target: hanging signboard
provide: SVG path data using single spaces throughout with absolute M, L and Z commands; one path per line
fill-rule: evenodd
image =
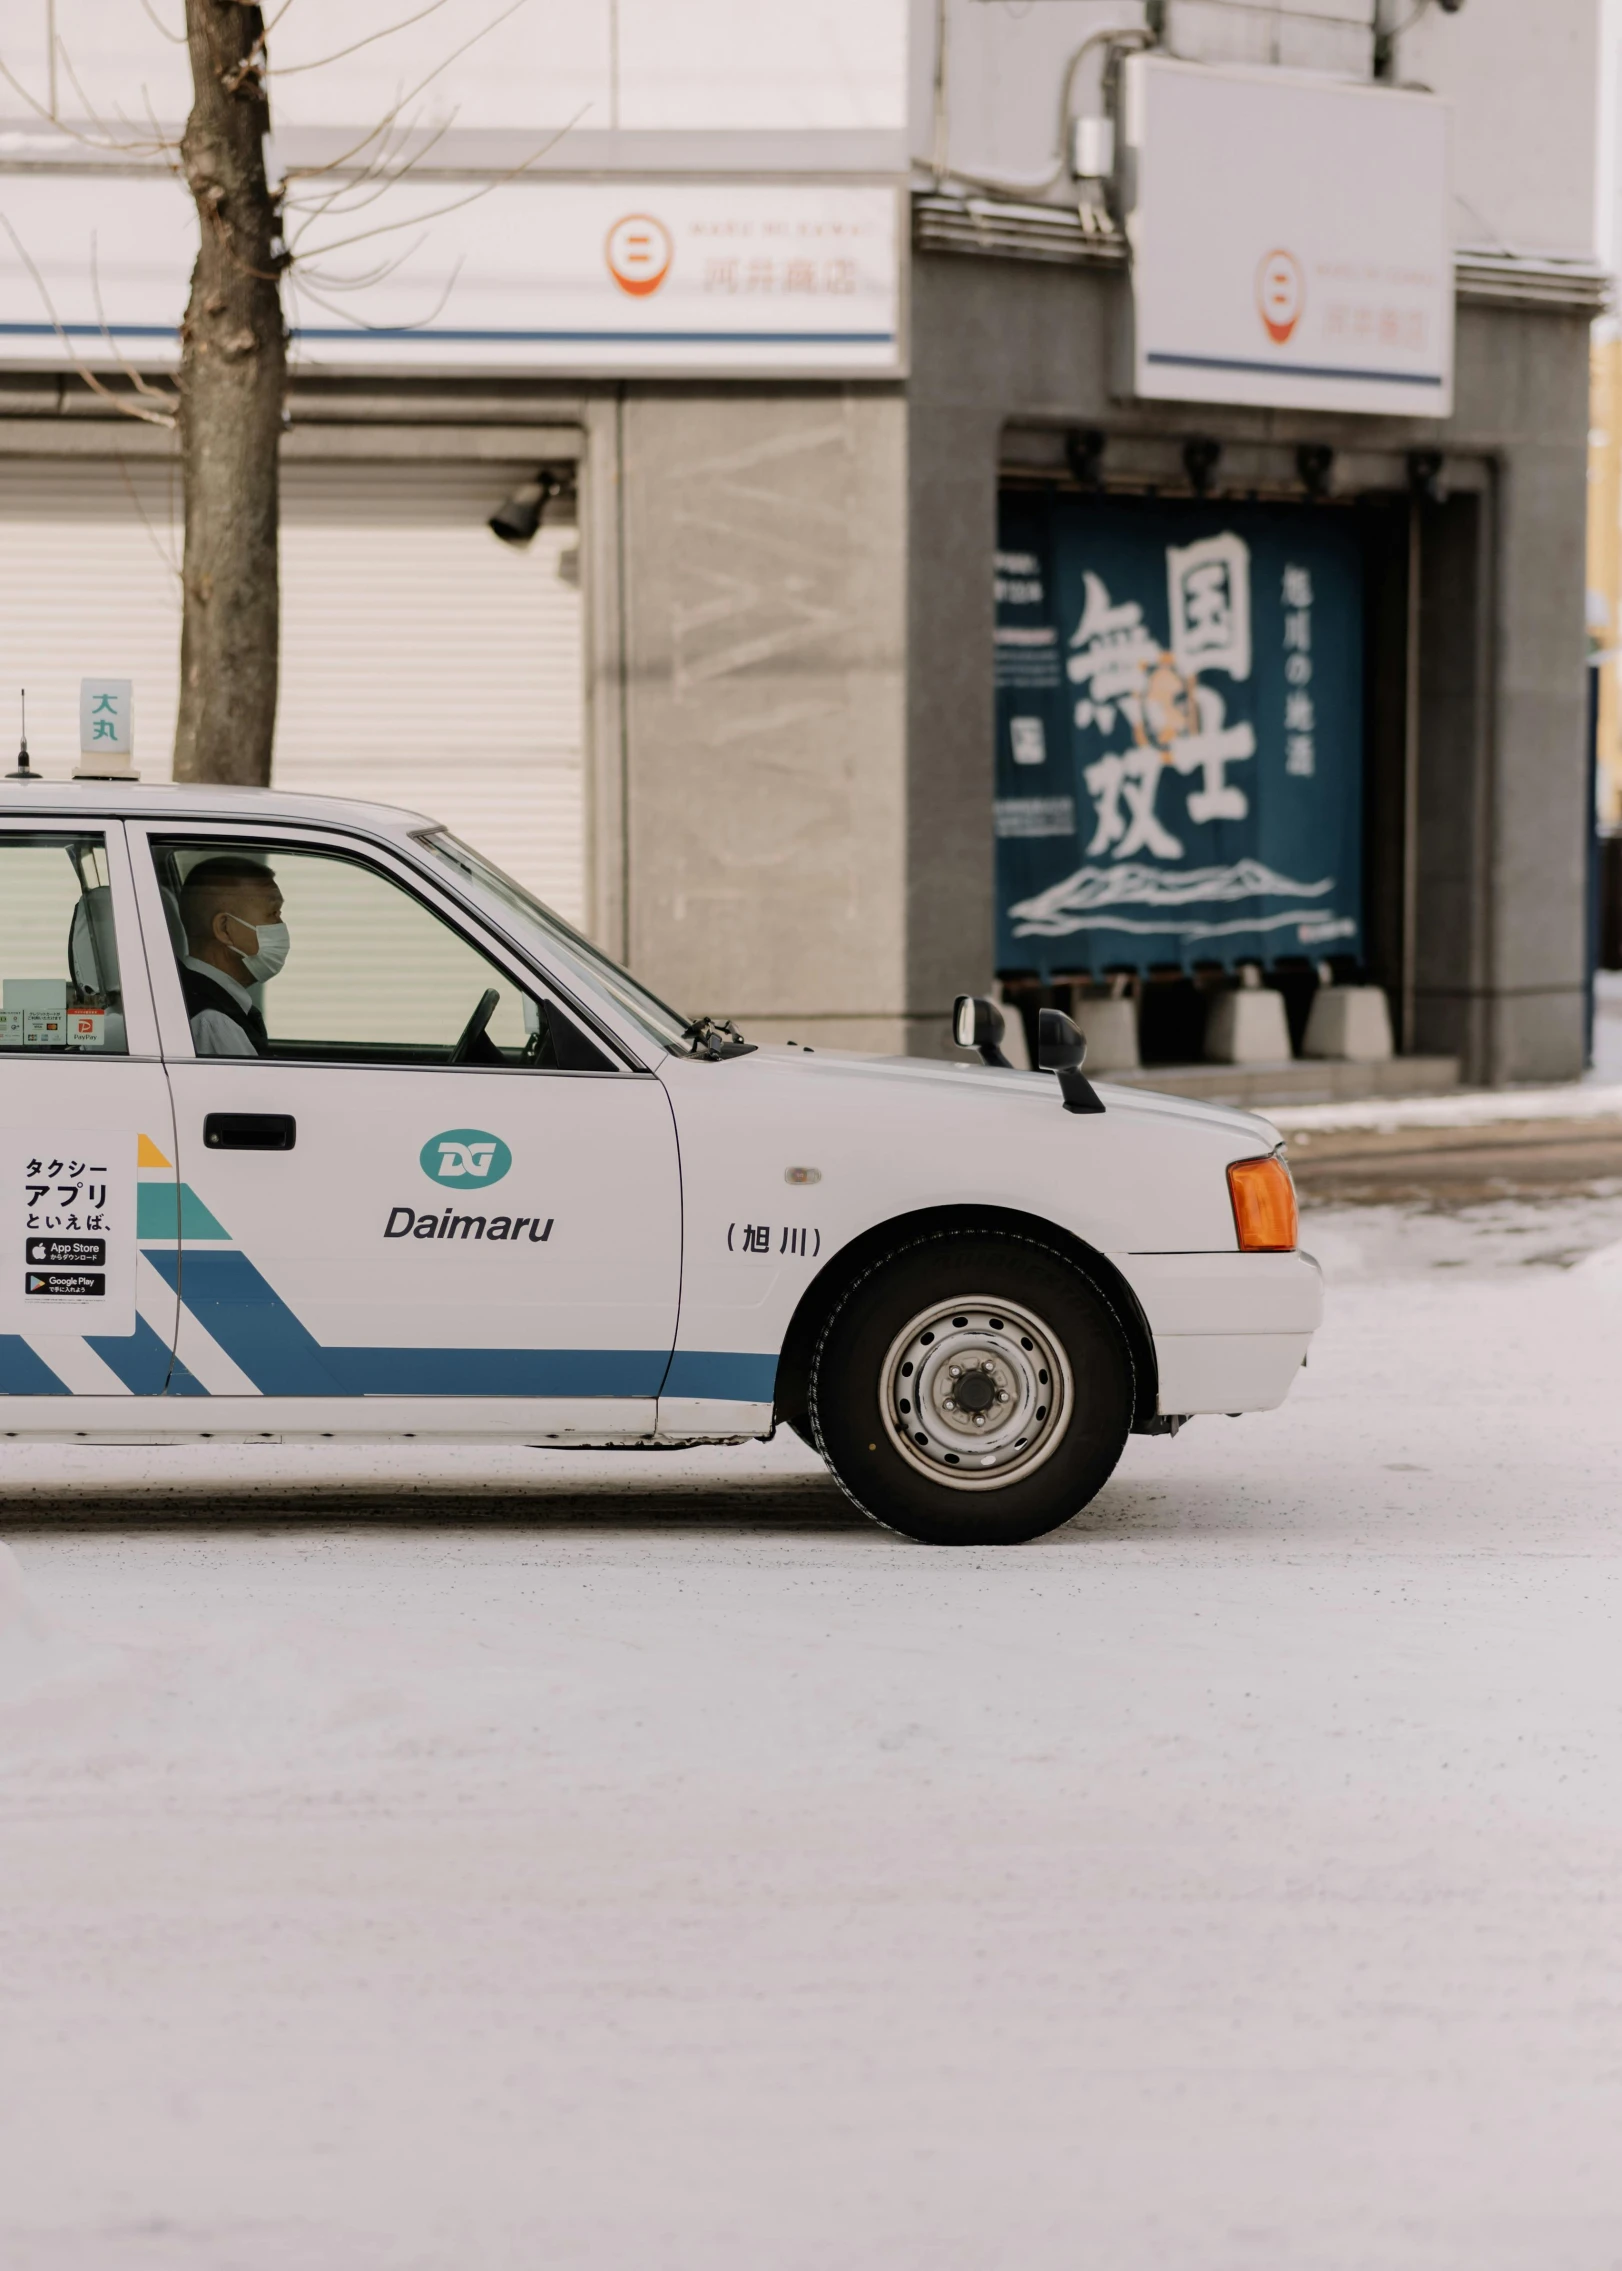
M 999 970 L 1043 975 L 1361 953 L 1362 660 L 1361 560 L 1355 535 L 1341 515 L 1324 509 L 1058 497 L 1036 491 L 1003 497 L 997 561 L 997 849 Z
M 1308 77 L 1274 69 L 1220 69 L 1138 54 L 1124 66 L 1127 231 L 1133 257 L 1134 387 L 1141 397 L 1445 418 L 1452 410 L 1454 307 L 1449 104 L 1433 95 Z

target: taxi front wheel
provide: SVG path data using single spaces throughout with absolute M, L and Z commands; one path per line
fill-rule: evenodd
M 877 1521 L 925 1543 L 976 1545 L 1023 1542 L 1061 1526 L 1091 1500 L 1114 1469 L 1131 1425 L 1135 1385 L 1131 1349 L 1104 1297 L 1067 1257 L 1032 1240 L 994 1234 L 945 1234 L 911 1243 L 872 1269 L 850 1289 L 823 1329 L 810 1369 L 809 1422 L 814 1442 L 848 1496 Z

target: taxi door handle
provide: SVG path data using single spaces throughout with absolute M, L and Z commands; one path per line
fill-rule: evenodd
M 296 1121 L 292 1116 L 279 1114 L 211 1113 L 204 1119 L 203 1134 L 205 1147 L 261 1151 L 291 1151 L 296 1142 Z

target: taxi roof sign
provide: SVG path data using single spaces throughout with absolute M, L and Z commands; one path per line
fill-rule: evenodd
M 84 678 L 80 684 L 80 728 L 81 758 L 73 776 L 77 779 L 133 779 L 133 682 L 127 678 Z

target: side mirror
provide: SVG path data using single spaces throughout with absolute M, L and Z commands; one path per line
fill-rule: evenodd
M 1056 1072 L 1065 1110 L 1075 1113 L 1102 1113 L 1106 1108 L 1080 1069 L 1086 1054 L 1086 1037 L 1069 1017 L 1057 1010 L 1042 1008 L 1038 1020 L 1038 1061 L 1042 1070 Z
M 1053 1008 L 1042 1008 L 1038 1018 L 1038 1060 L 1041 1069 L 1055 1072 L 1080 1068 L 1085 1060 L 1087 1046 L 1084 1034 L 1066 1014 Z
M 959 1048 L 976 1050 L 984 1063 L 1009 1069 L 1009 1060 L 1000 1047 L 1006 1028 L 1001 1008 L 989 998 L 964 995 L 956 998 L 953 1013 L 953 1039 Z

